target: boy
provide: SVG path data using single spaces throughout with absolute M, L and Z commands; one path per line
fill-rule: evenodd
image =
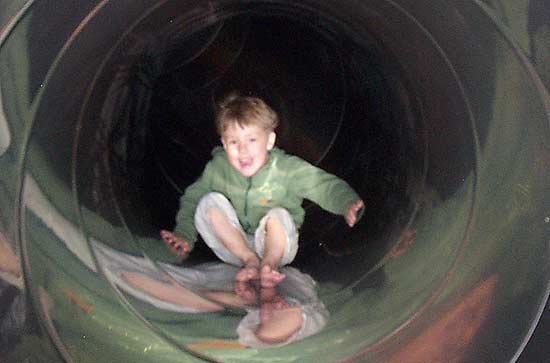
M 298 249 L 298 230 L 304 219 L 305 212 L 301 205 L 304 198 L 314 202 L 327 211 L 344 216 L 350 228 L 356 223 L 359 210 L 364 207 L 364 203 L 353 189 L 343 180 L 275 147 L 275 130 L 278 124 L 277 114 L 261 99 L 231 94 L 220 103 L 216 118 L 216 126 L 224 148 L 216 147 L 212 153 L 213 157 L 207 165 L 199 179 L 185 190 L 176 219 L 177 224 L 173 233 L 163 230 L 160 235 L 172 252 L 185 258 L 191 250 L 198 232 L 213 251 L 224 262 L 243 267 L 234 278 L 241 282 L 258 279 L 263 288 L 274 287 L 285 278 L 277 269 L 292 262 Z

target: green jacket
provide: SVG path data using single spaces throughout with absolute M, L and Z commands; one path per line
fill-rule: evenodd
M 298 157 L 286 154 L 283 150 L 276 148 L 270 151 L 268 163 L 261 168 L 253 177 L 245 177 L 232 167 L 228 162 L 225 151 L 220 147 L 216 147 L 212 152 L 213 158 L 208 163 L 199 179 L 188 187 L 180 200 L 180 209 L 176 218 L 176 226 L 174 233 L 185 238 L 191 245 L 191 250 L 198 235 L 194 225 L 194 213 L 199 200 L 206 194 L 210 192 L 218 192 L 227 197 L 235 209 L 241 224 L 246 232 L 253 233 L 257 227 L 261 218 L 272 208 L 279 207 L 286 209 L 292 216 L 298 229 L 302 224 L 305 216 L 305 212 L 302 206 L 303 199 L 311 200 L 327 211 L 340 215 L 345 215 L 348 207 L 360 198 L 354 190 L 343 180 L 309 163 Z

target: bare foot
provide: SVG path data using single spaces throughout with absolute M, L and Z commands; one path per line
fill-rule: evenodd
M 259 279 L 259 271 L 257 266 L 246 266 L 239 270 L 235 276 L 235 280 L 239 282 L 248 282 L 250 281 Z
M 279 294 L 279 293 L 275 287 L 270 287 L 272 288 L 260 288 L 260 298 L 262 302 L 269 302 L 274 300 Z
M 258 295 L 254 287 L 250 282 L 244 282 L 236 281 L 234 287 L 234 292 L 240 297 L 248 304 L 255 303 L 256 301 L 257 303 Z
M 275 309 L 281 309 L 285 308 L 289 306 L 287 302 L 283 299 L 276 288 L 272 287 L 273 288 L 260 288 L 260 299 L 262 303 L 271 303 Z
M 267 321 L 272 318 L 274 311 L 289 308 L 288 302 L 281 297 L 276 289 L 277 288 L 261 288 L 260 293 L 261 306 L 260 307 L 260 318 L 262 322 Z
M 253 280 L 257 280 L 260 278 L 259 271 L 259 267 L 260 263 L 258 258 L 255 254 L 244 260 L 244 267 L 238 271 L 234 279 L 239 282 L 247 282 Z
M 285 279 L 286 276 L 270 266 L 271 265 L 263 265 L 260 271 L 260 279 L 262 288 L 272 288 L 276 286 Z

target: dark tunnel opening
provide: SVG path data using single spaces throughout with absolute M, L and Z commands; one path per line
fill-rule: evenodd
M 453 194 L 473 168 L 474 139 L 462 113 L 439 124 L 438 106 L 423 110 L 427 99 L 444 89 L 460 102 L 459 90 L 442 83 L 441 89 L 419 89 L 419 76 L 404 67 L 399 55 L 371 33 L 354 34 L 349 24 L 345 26 L 329 16 L 292 7 L 278 12 L 268 6 L 226 17 L 224 12 L 217 21 L 174 18 L 167 12 L 154 13 L 150 18 L 163 17 L 167 27 L 153 30 L 147 21 L 132 34 L 135 48 L 122 41 L 124 49 L 139 49 L 140 54 L 129 61 L 126 51 L 116 52 L 104 74 L 107 79 L 112 76 L 112 68 L 125 68 L 125 94 L 118 97 L 102 121 L 107 125 L 99 128 L 109 130 L 109 159 L 93 180 L 94 207 L 108 215 L 112 209 L 112 192 L 123 216 L 132 227 L 144 224 L 132 222 L 134 218 L 148 220 L 154 230 L 172 227 L 181 191 L 199 175 L 213 148 L 219 141 L 213 127 L 213 105 L 220 96 L 232 90 L 259 96 L 267 100 L 280 115 L 282 122 L 278 129 L 278 146 L 344 178 L 367 200 L 369 205 L 362 223 L 351 232 L 338 217 L 331 215 L 308 203 L 306 222 L 301 232 L 300 250 L 296 263 L 302 267 L 325 263 L 334 256 L 355 254 L 354 273 L 342 273 L 354 280 L 373 267 L 397 242 L 419 208 Z M 195 24 L 196 28 L 182 36 L 179 24 Z M 209 250 L 199 243 L 195 256 L 209 256 Z M 449 71 L 443 67 L 429 77 L 442 79 Z M 452 175 L 441 174 L 441 166 L 453 163 Z M 443 143 L 436 134 L 442 131 L 448 135 Z M 93 93 L 106 92 L 101 86 Z M 106 187 L 105 177 L 112 180 Z
M 213 148 L 219 141 L 212 125 L 213 102 L 223 94 L 233 89 L 265 98 L 281 116 L 281 124 L 278 129 L 278 146 L 289 153 L 298 155 L 344 178 L 368 200 L 370 207 L 360 234 L 369 236 L 369 240 L 387 243 L 384 238 L 392 228 L 403 228 L 414 209 L 410 194 L 411 176 L 416 173 L 418 183 L 422 182 L 423 146 L 415 150 L 415 132 L 422 134 L 414 124 L 415 120 L 405 118 L 414 111 L 400 104 L 395 83 L 399 76 L 390 74 L 374 55 L 375 48 L 360 51 L 338 40 L 297 21 L 274 17 L 245 15 L 224 21 L 220 28 L 215 24 L 206 30 L 216 29 L 215 37 L 199 57 L 157 78 L 151 99 L 149 120 L 150 130 L 147 141 L 149 170 L 143 170 L 143 194 L 155 225 L 161 228 L 174 219 L 181 187 L 189 184 L 199 175 Z M 326 253 L 321 245 L 333 248 L 344 247 L 346 228 L 340 220 L 311 204 L 307 208 L 307 221 L 301 232 L 300 256 L 305 255 L 310 260 L 314 254 Z M 237 45 L 231 50 L 225 39 L 232 39 Z M 355 240 L 356 247 L 364 247 L 366 240 Z M 184 44 L 177 45 L 180 50 L 190 48 Z M 226 59 L 217 55 L 230 52 Z M 197 73 L 197 67 L 208 71 Z M 215 60 L 222 65 L 210 65 Z

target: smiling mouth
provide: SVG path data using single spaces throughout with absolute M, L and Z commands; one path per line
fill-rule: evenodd
M 250 159 L 246 159 L 248 160 L 239 160 L 239 165 L 240 163 L 241 168 L 246 168 L 251 166 L 252 164 L 252 160 Z

